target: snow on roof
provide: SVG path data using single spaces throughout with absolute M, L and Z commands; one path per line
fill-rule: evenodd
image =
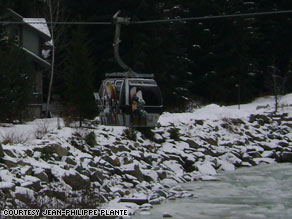
M 30 26 L 46 35 L 47 37 L 51 38 L 51 35 L 48 27 L 45 18 L 23 18 L 23 21 L 27 23 Z

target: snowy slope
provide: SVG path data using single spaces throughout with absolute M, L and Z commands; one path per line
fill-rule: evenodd
M 172 123 L 189 122 L 193 119 L 202 120 L 220 120 L 224 118 L 246 118 L 253 114 L 259 114 L 273 112 L 274 110 L 274 97 L 263 97 L 257 99 L 251 103 L 247 104 L 241 104 L 238 110 L 238 105 L 228 106 L 221 106 L 214 104 L 208 105 L 199 109 L 194 109 L 192 113 L 176 113 L 178 114 L 165 113 L 160 119 L 159 123 L 166 125 Z M 291 113 L 292 99 L 292 93 L 281 97 L 279 105 L 284 107 L 280 107 L 279 110 L 280 113 L 287 112 Z

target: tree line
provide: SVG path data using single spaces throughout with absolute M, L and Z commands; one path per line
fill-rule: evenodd
M 240 100 L 245 103 L 256 97 L 274 93 L 275 77 L 277 78 L 277 86 L 281 86 L 281 92 L 291 92 L 292 44 L 292 14 L 243 17 L 161 23 L 123 25 L 121 35 L 120 54 L 124 61 L 138 73 L 153 73 L 162 91 L 165 105 L 167 110 L 184 110 L 183 106 L 192 101 L 215 102 L 225 104 L 230 104 L 238 102 L 238 91 L 240 87 Z M 292 9 L 292 2 L 288 0 L 261 0 L 257 1 L 245 0 L 221 0 L 215 1 L 207 0 L 187 0 L 183 1 L 171 0 L 141 0 L 135 1 L 125 0 L 121 1 L 95 0 L 80 1 L 74 0 L 35 0 L 31 1 L 19 0 L 2 1 L 1 5 L 9 7 L 25 17 L 48 17 L 47 3 L 60 7 L 58 13 L 55 18 L 61 21 L 111 21 L 112 17 L 118 10 L 122 10 L 122 16 L 130 17 L 132 21 L 154 20 L 189 17 L 198 17 L 286 10 Z M 71 109 L 73 114 L 80 117 L 92 116 L 96 114 L 92 92 L 97 90 L 105 73 L 123 71 L 115 62 L 112 48 L 114 32 L 114 25 L 55 25 L 54 30 L 56 52 L 55 57 L 55 77 L 53 87 L 53 97 L 58 96 L 67 107 Z

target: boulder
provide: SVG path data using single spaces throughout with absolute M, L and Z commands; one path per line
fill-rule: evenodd
M 276 134 L 272 133 L 274 134 L 269 134 L 266 136 L 270 139 L 274 140 L 274 139 L 278 140 L 282 140 L 283 139 L 281 135 L 277 134 Z
M 16 163 L 20 166 L 29 166 L 32 164 L 27 161 L 21 160 L 20 160 Z
M 27 156 L 32 157 L 33 155 L 33 150 L 29 149 L 27 149 L 23 151 L 25 152 Z
M 202 140 L 206 142 L 210 145 L 214 146 L 218 146 L 218 141 L 212 138 L 203 138 L 201 137 Z
M 209 148 L 207 148 L 204 153 L 206 155 L 208 155 L 212 157 L 218 157 L 224 154 L 224 152 L 220 151 L 222 152 L 215 150 L 213 150 Z
M 15 185 L 14 183 L 8 182 L 0 182 L 0 191 L 3 191 L 5 193 L 10 191 L 14 191 L 16 186 Z
M 90 184 L 90 179 L 87 177 L 80 174 L 76 171 L 72 172 L 73 171 L 67 171 L 65 175 L 62 178 L 66 184 L 70 185 L 72 188 L 72 190 L 78 190 L 85 189 L 89 188 Z
M 158 170 L 160 171 L 157 171 L 158 176 L 160 180 L 166 179 L 167 177 L 167 172 L 163 170 Z
M 216 175 L 217 173 L 217 172 L 213 166 L 213 163 L 210 162 L 200 163 L 201 162 L 195 164 L 197 167 L 199 171 L 202 175 Z
M 147 164 L 152 165 L 153 161 L 157 162 L 155 161 L 157 161 L 157 157 L 155 157 L 150 154 L 146 155 L 146 157 L 143 153 L 142 156 L 142 160 L 147 163 Z
M 148 199 L 144 198 L 122 198 L 121 197 L 120 202 L 129 202 L 134 203 L 138 205 L 142 205 L 148 203 Z
M 75 166 L 77 163 L 70 157 L 66 157 L 64 160 L 64 162 L 68 163 L 67 164 Z
M 95 156 L 100 157 L 102 154 L 100 149 L 92 148 L 91 151 L 92 155 Z
M 156 205 L 161 204 L 164 199 L 165 201 L 165 198 L 161 197 L 156 198 L 151 200 L 149 200 L 149 202 L 151 205 Z
M 102 173 L 103 172 L 101 172 L 97 170 L 95 171 L 93 171 L 90 175 L 90 180 L 93 182 L 97 182 L 101 184 L 103 184 L 104 179 L 105 179 Z
M 267 151 L 263 151 L 261 154 L 262 157 L 265 158 L 277 158 L 277 156 L 276 151 L 272 150 L 265 150 Z
M 267 140 L 265 136 L 256 136 L 251 133 L 252 132 L 246 131 L 245 133 L 248 137 L 248 141 L 255 142 L 255 141 L 262 142 L 266 142 Z
M 277 159 L 278 162 L 291 162 L 292 164 L 292 152 L 284 151 L 283 151 Z
M 47 174 L 49 182 L 55 181 L 59 181 L 59 179 L 53 174 L 51 169 L 47 168 L 46 170 L 45 168 L 45 173 Z
M 28 181 L 24 183 L 21 184 L 22 187 L 30 189 L 37 192 L 41 190 L 42 188 L 40 179 L 39 179 L 35 177 L 37 180 L 32 181 Z
M 243 161 L 241 166 L 250 166 L 245 164 L 251 164 L 253 166 L 257 165 L 256 164 L 254 160 L 253 161 L 253 157 L 249 156 L 248 154 L 244 154 L 242 157 L 242 161 Z
M 145 180 L 144 177 L 143 173 L 142 173 L 138 164 L 134 165 L 134 166 L 133 170 L 126 170 L 122 171 L 125 173 L 123 174 L 128 174 L 135 177 L 137 179 L 138 179 L 139 182 L 141 182 Z
M 281 151 L 282 149 L 282 147 L 278 145 L 271 144 L 265 143 L 259 143 L 258 145 L 264 149 L 266 151 L 268 151 L 272 150 Z
M 240 167 L 241 166 L 242 160 L 237 157 L 237 156 L 232 153 L 227 153 L 219 157 L 220 159 L 225 160 L 231 163 L 236 167 Z
M 157 143 L 160 144 L 164 142 L 165 142 L 165 138 L 160 134 L 159 133 L 155 133 L 152 140 Z
M 114 159 L 107 155 L 103 156 L 102 159 L 106 161 L 112 165 L 115 166 L 120 166 L 121 164 L 119 158 L 117 157 Z
M 1 159 L 1 155 L 2 154 L 3 154 L 2 158 L 3 156 L 4 158 L 4 153 L 9 156 L 13 158 L 17 157 L 15 155 L 11 150 L 7 149 L 3 149 L 1 150 L 1 145 L 0 148 L 0 157 Z M 1 154 L 1 151 L 3 152 Z
M 253 158 L 261 158 L 261 154 L 257 151 L 248 151 L 247 154 Z
M 1 160 L 4 156 L 4 152 L 1 144 L 0 142 L 0 163 L 1 161 Z
M 4 164 L 9 168 L 17 167 L 18 165 L 17 161 L 10 159 L 8 159 L 7 157 L 3 159 Z
M 167 152 L 165 153 L 169 156 L 169 160 L 173 160 L 178 161 L 176 162 L 183 166 L 185 163 L 181 156 L 180 155 L 168 153 Z
M 68 154 L 68 149 L 67 149 L 63 147 L 59 144 L 55 143 L 57 144 L 46 145 L 48 146 L 43 147 L 41 152 L 43 153 L 50 154 L 56 153 L 59 157 L 60 158 L 64 157 L 62 156 L 67 156 Z
M 268 116 L 260 114 L 254 115 L 256 114 L 251 114 L 249 118 L 249 122 L 252 123 L 256 121 L 257 121 L 259 125 L 263 126 L 265 124 L 269 124 L 271 122 L 271 118 L 268 117 Z
M 166 212 L 164 212 L 163 215 L 163 217 L 169 217 L 167 218 L 173 217 L 170 213 Z
M 288 147 L 289 145 L 289 143 L 281 141 L 277 143 L 279 144 L 277 145 L 280 145 L 282 147 Z
M 204 124 L 204 120 L 195 120 L 194 126 L 195 125 L 197 124 L 201 126 Z
M 28 206 L 34 202 L 35 198 L 35 193 L 32 189 L 26 188 L 20 186 L 16 186 L 15 188 L 15 192 L 13 194 L 14 198 L 22 202 L 27 204 Z
M 32 175 L 33 171 L 33 167 L 31 166 L 25 166 L 23 167 L 22 167 L 20 171 L 23 176 L 30 175 Z
M 54 190 L 50 188 L 46 189 L 40 190 L 42 191 L 38 194 L 40 195 L 47 196 L 51 198 L 55 198 L 61 200 L 61 201 L 65 201 L 67 200 L 66 193 L 67 192 L 56 190 Z
M 83 167 L 84 166 L 79 165 L 75 167 L 75 170 L 80 174 L 89 178 L 90 176 L 90 171 L 88 169 Z M 70 168 L 69 166 L 68 171 Z
M 188 139 L 184 142 L 188 143 L 190 148 L 196 149 L 200 147 L 201 146 L 194 141 L 190 139 Z
M 40 169 L 36 169 L 33 171 L 33 175 L 39 179 L 44 182 L 49 182 L 49 178 L 45 171 L 46 170 Z
M 129 152 L 131 151 L 125 146 L 120 143 L 119 143 L 115 145 L 116 141 L 114 144 L 113 142 L 114 146 L 109 146 L 109 147 L 112 151 L 113 153 L 124 152 L 126 151 Z
M 162 197 L 167 198 L 168 196 L 168 192 L 162 189 L 155 191 L 159 196 L 160 197 Z
M 292 129 L 292 124 L 290 123 L 283 123 L 283 126 L 285 126 L 291 129 Z

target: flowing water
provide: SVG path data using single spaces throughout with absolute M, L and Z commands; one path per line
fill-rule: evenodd
M 271 164 L 247 168 L 242 168 L 235 171 L 216 176 L 221 181 L 213 181 L 195 182 L 182 184 L 183 188 L 190 191 L 194 196 L 191 198 L 186 198 L 166 201 L 160 205 L 154 206 L 149 215 L 138 213 L 133 218 L 137 219 L 140 218 L 150 219 L 157 218 L 162 218 L 166 212 L 174 218 L 228 218 L 232 219 L 243 218 L 245 219 L 250 218 L 292 218 L 292 164 Z

